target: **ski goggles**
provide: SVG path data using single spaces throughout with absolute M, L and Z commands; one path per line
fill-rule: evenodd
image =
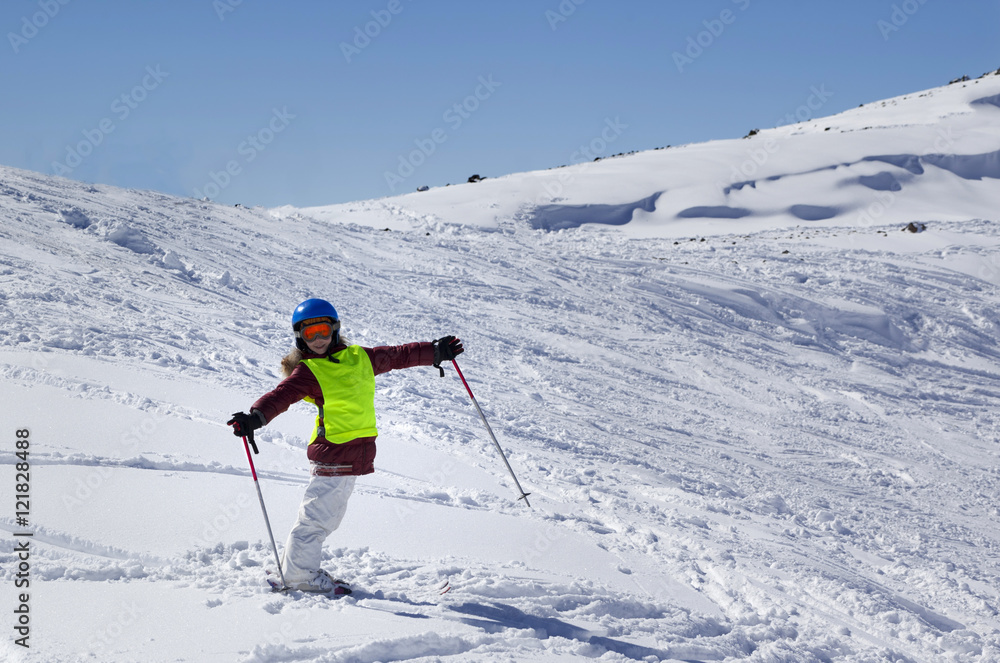
M 300 333 L 301 338 L 307 342 L 311 342 L 317 340 L 323 340 L 331 338 L 334 332 L 340 328 L 339 321 L 331 324 L 328 320 L 305 325 L 301 328 Z

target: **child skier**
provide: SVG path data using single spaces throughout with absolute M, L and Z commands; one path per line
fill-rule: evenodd
M 323 299 L 308 299 L 293 310 L 292 322 L 296 348 L 281 361 L 285 377 L 275 389 L 258 399 L 248 413 L 236 412 L 228 422 L 236 436 L 246 436 L 268 423 L 295 403 L 303 399 L 316 405 L 318 413 L 307 451 L 311 466 L 311 477 L 298 513 L 298 518 L 288 537 L 281 563 L 282 574 L 289 588 L 310 592 L 330 592 L 338 589 L 333 578 L 320 568 L 323 541 L 341 524 L 357 476 L 373 473 L 377 432 L 374 406 L 375 376 L 392 370 L 417 366 L 439 366 L 441 362 L 453 359 L 464 350 L 461 341 L 452 335 L 434 341 L 370 348 L 347 344 L 339 335 L 340 319 L 333 305 Z

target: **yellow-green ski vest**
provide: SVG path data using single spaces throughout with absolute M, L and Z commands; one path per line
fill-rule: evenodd
M 357 438 L 378 436 L 374 404 L 375 384 L 374 373 L 369 356 L 361 346 L 353 345 L 333 354 L 335 361 L 325 358 L 314 358 L 301 360 L 311 371 L 319 383 L 324 399 L 322 407 L 317 403 L 318 413 L 310 444 L 322 436 L 331 443 L 342 444 Z

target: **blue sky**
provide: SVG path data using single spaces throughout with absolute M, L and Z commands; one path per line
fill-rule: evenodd
M 0 5 L 4 42 L 0 47 L 0 164 L 81 180 L 249 205 L 318 205 L 372 198 L 464 181 L 472 174 L 489 176 L 554 167 L 598 156 L 744 135 L 751 129 L 785 124 L 790 116 L 823 116 L 872 101 L 941 85 L 960 75 L 976 76 L 1000 67 L 1000 2 L 957 0 L 841 0 L 837 2 L 726 0 L 702 2 L 558 0 L 492 2 L 397 0 L 267 2 L 263 0 L 11 0 Z

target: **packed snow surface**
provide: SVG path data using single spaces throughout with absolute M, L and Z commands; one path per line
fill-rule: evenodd
M 0 346 L 3 507 L 0 511 L 3 631 L 0 659 L 15 661 L 644 661 L 1000 661 L 1000 342 L 1000 314 L 1000 76 L 989 76 L 738 139 L 683 146 L 327 208 L 251 209 L 75 182 L 0 167 Z M 274 561 L 243 446 L 223 422 L 277 384 L 293 306 L 313 295 L 334 301 L 350 339 L 367 347 L 460 335 L 467 349 L 458 361 L 532 503 L 525 506 L 455 372 L 420 367 L 378 377 L 378 472 L 360 479 L 343 525 L 326 543 L 326 568 L 359 590 L 347 598 L 270 593 L 263 578 Z M 314 411 L 303 403 L 258 432 L 257 473 L 279 547 L 293 522 L 309 472 L 305 449 Z M 28 649 L 17 644 L 21 605 L 28 605 Z M 18 458 L 17 433 L 30 430 L 28 453 Z

